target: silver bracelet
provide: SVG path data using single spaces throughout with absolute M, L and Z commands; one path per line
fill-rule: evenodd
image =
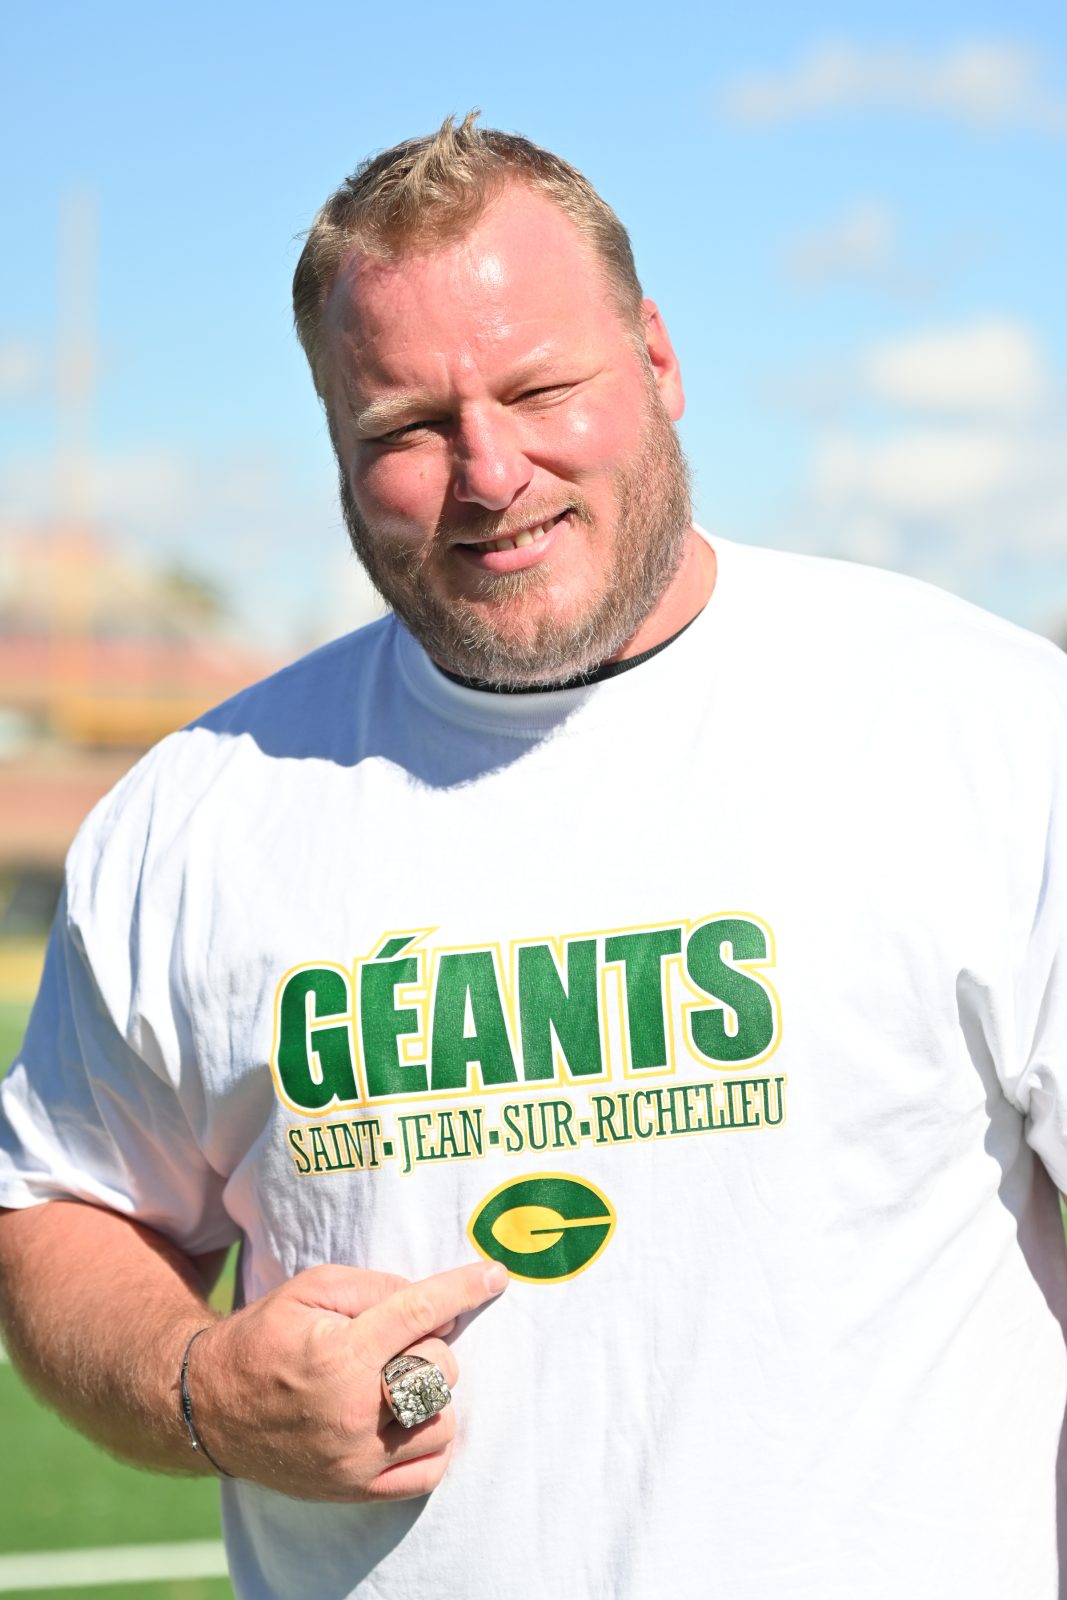
M 217 1463 L 199 1437 L 193 1419 L 192 1404 L 187 1385 L 187 1371 L 190 1353 L 194 1342 L 212 1325 L 207 1325 L 193 1334 L 186 1345 L 181 1365 L 180 1378 L 181 1414 L 189 1435 L 192 1448 L 204 1456 L 217 1473 L 228 1478 L 233 1476 Z

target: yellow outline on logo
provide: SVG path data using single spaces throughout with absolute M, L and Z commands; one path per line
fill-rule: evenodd
M 507 1190 L 532 1181 L 550 1179 L 563 1181 L 587 1189 L 603 1203 L 607 1212 L 600 1217 L 588 1219 L 590 1224 L 607 1225 L 607 1232 L 592 1256 L 573 1272 L 564 1275 L 551 1277 L 536 1277 L 525 1275 L 507 1268 L 510 1277 L 518 1281 L 539 1285 L 567 1282 L 586 1270 L 599 1258 L 613 1237 L 618 1219 L 614 1206 L 599 1187 L 588 1179 L 571 1173 L 553 1171 L 526 1173 L 515 1176 L 498 1185 L 477 1204 L 466 1229 L 467 1236 L 473 1246 L 484 1259 L 499 1263 L 499 1258 L 488 1254 L 474 1236 L 474 1225 L 491 1201 Z

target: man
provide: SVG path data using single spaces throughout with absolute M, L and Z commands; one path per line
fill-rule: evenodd
M 1066 1183 L 1062 939 L 1067 886 L 1059 825 L 1067 682 L 1054 649 L 941 594 L 887 575 L 735 547 L 694 530 L 673 425 L 683 406 L 679 369 L 656 306 L 641 298 L 624 230 L 582 177 L 552 155 L 467 120 L 368 162 L 319 213 L 294 280 L 297 326 L 330 421 L 352 541 L 396 615 L 318 652 L 163 743 L 92 816 L 76 846 L 23 1061 L 8 1078 L 0 1246 L 8 1343 L 40 1392 L 111 1449 L 163 1470 L 218 1470 L 237 1594 L 532 1596 L 1048 1600 L 1058 1593 L 1055 1463 L 1064 1407 L 1064 1255 L 1053 1181 Z M 241 1311 L 215 1320 L 202 1299 L 219 1249 L 241 1240 Z M 421 1356 L 458 1388 L 453 1406 L 428 1367 L 412 1366 L 417 1393 L 386 1404 L 380 1370 L 399 1354 Z

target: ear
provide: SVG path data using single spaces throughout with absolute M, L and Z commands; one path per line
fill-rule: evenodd
M 679 364 L 664 322 L 657 306 L 651 299 L 642 300 L 645 343 L 656 384 L 664 407 L 672 421 L 678 421 L 684 412 L 685 400 Z

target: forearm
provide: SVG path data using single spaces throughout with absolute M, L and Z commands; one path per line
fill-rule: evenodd
M 391 1274 L 336 1264 L 307 1268 L 235 1313 L 219 1319 L 205 1302 L 206 1279 L 218 1257 L 187 1258 L 157 1234 L 108 1211 L 67 1202 L 52 1202 L 22 1211 L 0 1212 L 0 1324 L 17 1365 L 45 1400 L 97 1442 L 134 1463 L 165 1471 L 204 1473 L 211 1459 L 193 1449 L 181 1418 L 179 1378 L 183 1353 L 196 1330 L 208 1327 L 192 1351 L 190 1385 L 200 1443 L 227 1473 L 292 1496 L 315 1500 L 372 1501 L 425 1495 L 442 1479 L 452 1452 L 456 1421 L 450 1405 L 408 1431 L 384 1403 L 381 1370 L 389 1357 L 408 1351 L 438 1366 L 451 1386 L 458 1368 L 445 1338 L 460 1317 L 498 1296 L 508 1278 L 498 1264 L 466 1263 L 415 1284 Z
M 55 1200 L 25 1210 L 0 1213 L 0 1322 L 11 1358 L 40 1398 L 102 1446 L 131 1462 L 163 1471 L 201 1473 L 212 1469 L 191 1446 L 180 1416 L 178 1377 L 184 1346 L 195 1331 L 216 1319 L 206 1300 L 202 1267 L 153 1231 L 99 1207 Z

